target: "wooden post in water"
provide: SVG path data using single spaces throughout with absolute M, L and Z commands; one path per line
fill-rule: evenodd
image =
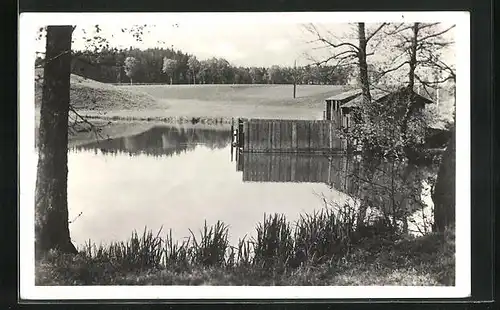
M 233 138 L 235 137 L 234 130 L 234 120 L 235 119 L 231 118 L 231 140 L 230 144 L 231 150 L 231 162 L 233 162 L 233 155 L 235 139 Z
M 328 185 L 331 185 L 331 181 L 332 165 L 333 160 L 332 156 L 329 156 L 328 159 L 329 164 L 328 165 Z
M 329 147 L 330 151 L 332 151 L 333 145 L 333 131 L 332 129 L 333 125 L 330 121 L 329 126 Z
M 294 76 L 293 81 L 294 79 L 293 90 L 293 98 L 296 98 L 296 81 L 297 77 L 296 66 L 296 61 L 295 59 L 294 66 Z
M 234 140 L 235 135 L 234 128 L 234 118 L 232 118 L 231 121 L 231 144 L 232 146 L 235 141 Z
M 243 120 L 239 118 L 238 119 L 238 147 L 243 147 L 244 139 L 243 124 Z

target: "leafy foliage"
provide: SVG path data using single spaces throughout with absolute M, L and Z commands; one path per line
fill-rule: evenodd
M 134 76 L 138 69 L 137 62 L 136 58 L 130 56 L 126 58 L 124 62 L 124 69 L 126 74 L 130 79 L 132 82 L 132 77 Z

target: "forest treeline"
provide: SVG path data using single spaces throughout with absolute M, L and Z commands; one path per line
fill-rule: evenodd
M 290 66 L 252 67 L 235 66 L 223 58 L 214 58 L 199 60 L 194 56 L 181 51 L 168 48 L 131 49 L 109 49 L 105 48 L 97 53 L 78 51 L 73 51 L 73 58 L 72 73 L 107 83 L 154 83 L 177 84 L 293 84 L 295 80 L 297 84 L 316 84 L 335 85 L 346 84 L 350 77 L 348 68 L 344 67 L 340 68 L 324 65 L 320 66 L 312 65 L 292 67 Z M 36 63 L 41 64 L 42 60 L 38 58 Z

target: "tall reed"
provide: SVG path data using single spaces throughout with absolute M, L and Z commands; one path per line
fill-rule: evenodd
M 113 242 L 107 246 L 101 244 L 97 246 L 89 241 L 84 248 L 84 254 L 89 257 L 99 260 L 104 260 L 111 261 L 119 265 L 125 269 L 141 269 L 156 268 L 161 266 L 163 252 L 162 249 L 162 239 L 160 236 L 162 229 L 161 227 L 156 236 L 145 228 L 141 237 L 135 230 L 132 234 L 131 238 L 124 242 Z
M 190 262 L 189 255 L 190 241 L 191 241 L 189 237 L 185 240 L 181 242 L 173 239 L 172 234 L 172 230 L 170 229 L 168 234 L 165 238 L 165 243 L 163 251 L 163 266 L 171 266 L 176 265 L 187 266 Z
M 198 240 L 192 230 L 189 230 L 192 236 L 192 241 L 190 249 L 189 247 L 192 263 L 207 266 L 223 266 L 227 262 L 225 261 L 226 253 L 229 249 L 228 230 L 228 226 L 223 223 L 224 222 L 219 221 L 213 226 L 208 226 L 205 220 L 204 228 L 200 233 L 200 239 Z
M 274 214 L 275 215 L 264 216 L 263 222 L 258 224 L 256 228 L 257 235 L 254 241 L 254 264 L 259 267 L 263 268 L 276 267 L 285 267 L 293 257 L 294 249 L 294 242 L 291 226 L 284 215 Z
M 190 229 L 190 236 L 181 241 L 174 240 L 171 229 L 163 239 L 160 235 L 162 228 L 155 234 L 145 228 L 141 236 L 135 230 L 130 239 L 124 242 L 113 242 L 106 246 L 87 243 L 82 251 L 86 256 L 96 260 L 109 261 L 126 269 L 146 269 L 162 267 L 167 268 L 198 266 L 213 267 L 250 267 L 265 271 L 270 270 L 274 271 L 298 267 L 304 264 L 313 265 L 339 259 L 347 254 L 353 246 L 368 238 L 378 238 L 385 223 L 380 221 L 371 226 L 358 226 L 356 210 L 347 205 L 344 206 L 327 206 L 323 209 L 309 214 L 301 214 L 299 219 L 292 225 L 283 214 L 264 215 L 264 220 L 256 225 L 256 235 L 248 239 L 245 237 L 239 240 L 237 246 L 230 246 L 227 225 L 220 221 L 210 227 L 206 221 L 198 236 Z

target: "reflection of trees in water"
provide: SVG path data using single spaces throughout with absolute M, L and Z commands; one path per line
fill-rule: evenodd
M 403 226 L 400 228 L 406 232 L 408 225 L 408 218 L 416 212 L 428 206 L 424 203 L 422 195 L 424 185 L 428 183 L 432 184 L 428 177 L 435 175 L 435 168 L 411 165 L 406 162 L 361 159 L 361 156 L 338 156 L 295 154 L 244 153 L 237 156 L 237 170 L 242 172 L 243 181 L 250 182 L 302 182 L 325 183 L 330 187 L 343 192 L 354 198 L 357 202 L 356 211 L 359 224 L 367 220 L 367 210 L 371 215 L 375 211 L 376 215 L 383 218 L 391 227 Z M 431 228 L 425 226 L 426 230 Z M 428 218 L 428 222 L 433 220 Z
M 80 146 L 75 147 L 74 149 L 95 150 L 99 150 L 104 153 L 110 154 L 127 153 L 131 156 L 139 154 L 145 154 L 155 156 L 169 156 L 182 154 L 195 149 L 196 145 L 202 144 L 212 149 L 218 149 L 226 147 L 231 142 L 231 133 L 229 130 L 200 128 L 193 128 L 158 126 L 137 135 L 113 139 L 98 141 Z
M 352 170 L 347 172 L 354 186 L 348 193 L 358 198 L 360 203 L 358 219 L 364 219 L 368 208 L 370 208 L 378 211 L 388 225 L 395 229 L 398 229 L 404 232 L 408 232 L 409 221 L 418 222 L 412 229 L 425 230 L 425 234 L 431 230 L 432 218 L 415 218 L 421 215 L 425 217 L 424 208 L 428 208 L 433 206 L 428 206 L 423 195 L 426 190 L 425 185 L 433 183 L 432 177 L 435 175 L 436 167 L 412 165 L 402 161 L 373 160 L 364 160 L 359 163 L 359 166 Z

